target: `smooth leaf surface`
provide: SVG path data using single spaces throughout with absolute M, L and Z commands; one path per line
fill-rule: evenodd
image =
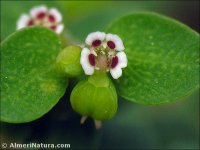
M 124 43 L 126 52 L 128 59 L 128 67 L 123 70 L 123 75 L 116 83 L 119 95 L 127 99 L 138 103 L 147 104 L 158 104 L 165 103 L 180 99 L 190 94 L 199 87 L 199 34 L 188 27 L 172 19 L 152 13 L 135 13 L 123 17 L 115 21 L 108 28 L 108 32 L 118 34 L 122 39 Z
M 31 27 L 16 32 L 10 36 L 2 43 L 1 48 L 1 120 L 7 122 L 19 123 L 22 122 L 28 122 L 36 119 L 40 117 L 49 111 L 58 101 L 63 95 L 66 89 L 67 84 L 67 80 L 61 77 L 59 77 L 55 71 L 55 63 L 56 57 L 59 53 L 61 44 L 58 37 L 54 32 L 42 27 Z

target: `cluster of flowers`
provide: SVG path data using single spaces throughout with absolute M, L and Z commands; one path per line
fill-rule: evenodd
M 62 23 L 62 16 L 59 11 L 55 8 L 51 8 L 49 9 L 45 6 L 36 6 L 38 7 L 34 7 L 31 9 L 29 14 L 22 14 L 17 22 L 17 29 L 19 29 L 30 26 L 43 26 L 49 28 L 53 30 L 57 33 L 59 34 L 63 31 L 64 25 Z
M 107 34 L 103 32 L 98 31 L 90 33 L 87 37 L 85 41 L 86 45 L 82 48 L 81 55 L 80 54 L 81 47 L 79 47 L 78 55 L 80 55 L 80 59 L 76 60 L 82 73 L 82 68 L 86 75 L 94 75 L 91 78 L 95 76 L 95 70 L 98 70 L 98 73 L 101 72 L 100 74 L 106 76 L 100 76 L 103 78 L 107 77 L 105 72 L 110 72 L 111 76 L 115 79 L 117 79 L 122 76 L 122 68 L 127 67 L 127 57 L 124 51 L 125 48 L 121 39 L 118 35 L 113 34 L 109 33 Z M 81 119 L 81 123 L 84 123 L 88 116 L 93 117 L 96 128 L 101 128 L 101 121 L 112 117 L 116 113 L 117 105 L 117 98 L 115 90 L 110 80 L 106 80 L 108 83 L 109 87 L 103 87 L 104 89 L 110 91 L 107 93 L 111 93 L 112 90 L 112 94 L 108 94 L 101 100 L 100 106 L 96 113 L 96 105 L 92 106 L 90 103 L 95 100 L 95 97 L 91 97 L 91 95 L 87 95 L 87 90 L 88 90 L 87 85 L 90 84 L 89 88 L 94 85 L 90 83 L 86 83 L 89 81 L 84 79 L 84 82 L 80 82 L 75 89 L 77 90 L 74 95 L 73 91 L 70 100 L 71 104 L 74 110 L 83 115 Z M 62 16 L 57 9 L 53 8 L 49 9 L 45 6 L 39 6 L 31 9 L 29 14 L 22 14 L 17 23 L 17 29 L 19 29 L 31 26 L 43 26 L 51 29 L 59 34 L 63 31 L 64 26 L 62 23 Z M 84 89 L 79 90 L 79 86 L 84 84 L 86 91 L 81 91 Z M 79 93 L 84 92 L 84 96 L 78 98 L 76 92 Z M 103 95 L 104 91 L 99 91 L 98 89 L 99 95 Z M 82 108 L 88 105 L 89 112 L 86 108 Z M 67 61 L 66 59 L 63 54 L 63 58 Z M 68 55 L 73 57 L 75 55 Z M 97 89 L 99 87 L 94 87 Z M 63 63 L 61 60 L 61 64 Z M 64 66 L 66 65 L 64 62 Z M 93 88 L 90 89 L 93 90 Z M 84 103 L 84 105 L 81 104 Z
M 124 46 L 122 41 L 120 37 L 114 34 L 105 34 L 107 33 L 97 31 L 97 32 L 90 33 L 87 37 L 85 41 L 86 45 L 82 50 L 80 62 L 84 71 L 86 75 L 92 75 L 94 72 L 94 70 L 109 71 L 114 79 L 118 79 L 122 74 L 122 68 L 125 68 L 127 65 L 127 59 L 126 54 L 122 51 L 124 50 Z M 53 30 L 57 33 L 59 34 L 63 31 L 64 27 L 62 23 L 62 16 L 59 11 L 55 8 L 51 8 L 49 9 L 48 10 L 46 6 L 36 6 L 38 7 L 34 7 L 30 10 L 30 14 L 22 14 L 17 23 L 17 29 L 20 29 L 25 27 L 34 26 L 43 26 L 49 28 Z

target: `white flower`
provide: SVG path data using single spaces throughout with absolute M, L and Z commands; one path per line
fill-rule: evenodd
M 17 23 L 17 29 L 20 29 L 25 27 L 37 25 L 42 26 L 49 28 L 53 30 L 57 33 L 59 34 L 63 31 L 64 27 L 64 25 L 62 23 L 62 16 L 59 11 L 55 8 L 52 8 L 48 10 L 47 7 L 42 5 L 42 6 L 33 7 L 30 11 L 30 13 L 29 15 L 25 14 L 21 15 Z
M 118 51 L 123 51 L 124 50 L 124 46 L 122 41 L 120 37 L 116 35 L 112 34 L 111 35 L 110 33 L 106 35 L 106 39 L 108 47 L 110 47 L 112 49 L 116 49 Z
M 97 31 L 97 32 L 90 33 L 87 37 L 85 41 L 87 45 L 88 48 L 83 48 L 81 54 L 80 62 L 84 71 L 86 75 L 91 75 L 93 74 L 95 70 L 108 71 L 110 71 L 111 74 L 114 79 L 118 79 L 122 74 L 122 68 L 128 67 L 127 66 L 127 59 L 126 55 L 124 51 L 124 46 L 122 41 L 120 37 L 116 35 L 112 34 L 106 34 L 102 32 Z
M 86 44 L 92 46 L 94 46 L 95 47 L 100 45 L 101 43 L 105 38 L 106 34 L 104 32 L 100 32 L 99 31 L 91 33 L 87 36 L 87 37 L 85 41 Z

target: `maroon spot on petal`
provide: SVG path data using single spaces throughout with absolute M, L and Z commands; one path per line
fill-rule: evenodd
M 29 20 L 27 24 L 28 26 L 32 26 L 34 24 L 33 20 Z
M 89 63 L 93 66 L 95 66 L 95 58 L 94 54 L 89 54 L 88 59 L 89 59 Z
M 112 41 L 108 41 L 107 44 L 109 48 L 114 49 L 115 47 L 115 43 Z
M 118 62 L 118 57 L 116 56 L 112 58 L 111 68 L 115 68 L 117 66 Z
M 55 17 L 54 16 L 50 14 L 48 17 L 49 21 L 51 22 L 55 22 Z
M 92 46 L 95 47 L 99 46 L 101 44 L 101 40 L 96 40 L 92 42 Z
M 45 16 L 46 15 L 45 12 L 39 12 L 36 17 L 38 19 L 43 19 Z
M 53 30 L 57 29 L 56 28 L 55 24 L 54 26 L 49 27 Z

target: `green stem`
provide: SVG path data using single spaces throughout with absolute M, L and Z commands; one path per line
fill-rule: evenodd
M 88 81 L 89 82 L 97 87 L 105 87 L 109 86 L 110 82 L 110 81 L 109 77 L 108 77 L 106 72 L 99 71 L 95 71 L 95 73 L 93 75 L 89 76 Z

